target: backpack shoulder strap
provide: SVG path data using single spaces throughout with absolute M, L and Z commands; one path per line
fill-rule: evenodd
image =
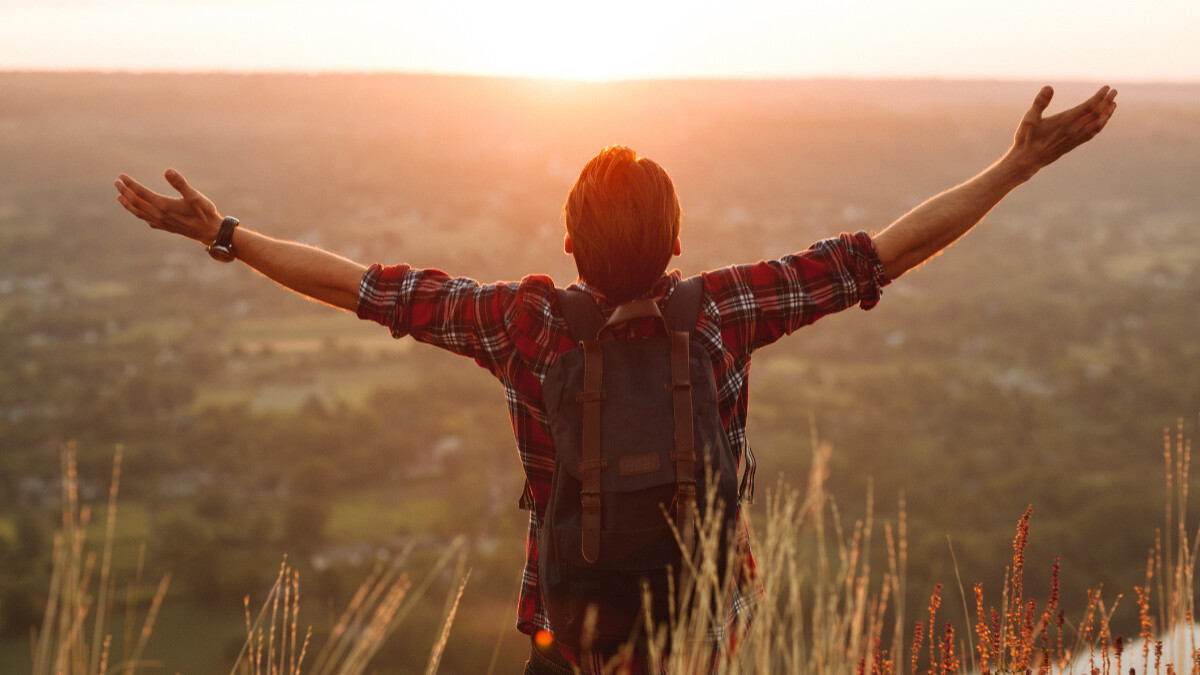
M 585 339 L 594 339 L 605 324 L 605 318 L 595 301 L 589 294 L 581 290 L 563 289 L 556 289 L 556 294 L 561 311 L 571 333 L 573 340 L 577 343 Z
M 700 274 L 679 282 L 662 310 L 670 331 L 685 331 L 690 335 L 698 321 L 704 290 L 703 278 Z M 748 504 L 754 504 L 756 459 L 748 442 L 744 446 L 743 462 L 744 466 L 742 478 L 739 483 L 739 500 Z
M 670 331 L 684 331 L 690 335 L 696 325 L 700 311 L 704 288 L 702 276 L 696 275 L 678 283 L 675 287 L 663 308 L 663 313 Z
M 606 320 L 594 299 L 586 291 L 556 288 L 556 295 L 560 310 L 573 339 L 577 345 L 584 339 L 595 339 Z M 517 507 L 531 512 L 536 509 L 531 485 L 527 478 Z

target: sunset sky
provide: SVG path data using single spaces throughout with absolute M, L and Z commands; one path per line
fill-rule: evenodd
M 558 2 L 314 0 L 0 0 L 0 69 L 320 71 L 395 71 L 602 79 L 661 77 L 918 77 L 1112 81 L 1200 81 L 1200 0 L 1152 0 L 1111 5 L 1084 1 L 845 0 L 841 2 L 796 0 L 733 2 L 622 0 L 603 2 Z

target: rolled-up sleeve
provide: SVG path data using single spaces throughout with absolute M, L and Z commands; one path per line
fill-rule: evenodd
M 882 288 L 889 283 L 870 237 L 864 232 L 819 241 L 807 250 L 775 260 L 729 267 L 703 274 L 717 307 L 723 339 L 728 347 L 749 353 L 825 316 L 858 304 L 864 311 L 873 308 L 879 301 Z
M 430 344 L 476 360 L 478 364 L 494 372 L 496 363 L 505 360 L 512 346 L 506 329 L 507 315 L 511 310 L 517 287 L 516 283 L 482 284 L 470 278 L 450 276 L 440 270 L 415 268 L 404 264 L 386 267 L 375 264 L 364 275 L 360 286 L 357 314 L 359 318 L 376 322 L 388 328 L 394 338 L 410 336 L 417 341 Z

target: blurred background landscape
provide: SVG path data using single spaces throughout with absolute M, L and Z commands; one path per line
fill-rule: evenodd
M 579 82 L 421 75 L 172 75 L 0 73 L 0 672 L 29 672 L 29 628 L 39 624 L 49 576 L 52 534 L 60 518 L 60 453 L 75 443 L 85 501 L 103 503 L 115 445 L 125 449 L 116 559 L 120 574 L 133 575 L 143 543 L 147 578 L 171 571 L 174 580 L 147 656 L 182 674 L 226 671 L 244 640 L 242 597 L 266 595 L 284 553 L 300 572 L 316 624 L 342 606 L 381 553 L 414 544 L 419 568 L 459 534 L 468 537 L 472 572 L 443 662 L 444 672 L 482 672 L 499 644 L 501 669 L 512 673 L 529 648 L 513 627 L 527 515 L 516 508 L 522 479 L 499 385 L 470 361 L 391 337 L 380 327 L 291 295 L 239 265 L 215 265 L 197 244 L 150 230 L 120 209 L 111 181 L 122 171 L 163 192 L 162 170 L 176 167 L 225 212 L 260 232 L 323 246 L 363 262 L 409 262 L 491 282 L 544 271 L 564 285 L 574 280 L 574 264 L 561 252 L 561 205 L 582 164 L 606 144 L 629 144 L 672 174 L 684 208 L 682 272 L 781 256 L 843 231 L 878 231 L 923 199 L 971 176 L 1001 155 L 1041 82 L 836 80 Z M 885 289 L 879 308 L 832 316 L 755 355 L 748 434 L 757 456 L 760 499 L 779 482 L 804 484 L 816 436 L 834 445 L 829 487 L 846 522 L 864 514 L 871 493 L 877 518 L 895 520 L 901 494 L 907 504 L 909 607 L 920 607 L 935 583 L 954 584 L 949 537 L 965 584 L 982 579 L 997 594 L 1018 517 L 1034 505 L 1026 588 L 1046 589 L 1054 557 L 1062 559 L 1064 607 L 1078 610 L 1089 586 L 1131 596 L 1163 516 L 1162 433 L 1182 419 L 1191 436 L 1199 409 L 1200 190 L 1200 85 L 1116 84 L 1121 108 L 1103 134 L 1022 187 L 951 251 Z M 387 672 L 423 672 L 445 598 L 436 592 L 379 656 Z M 1057 84 L 1052 113 L 1091 95 L 1094 84 Z M 1113 625 L 1136 633 L 1136 606 L 1119 606 Z

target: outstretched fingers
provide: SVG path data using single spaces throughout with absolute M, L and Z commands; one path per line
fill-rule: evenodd
M 130 213 L 154 226 L 161 221 L 162 210 L 158 205 L 144 197 L 143 193 L 148 193 L 152 197 L 159 196 L 149 191 L 132 179 L 123 175 L 121 179 L 117 180 L 114 184 L 118 191 L 118 202 Z M 142 194 L 134 187 L 141 188 Z
M 126 174 L 123 173 L 118 176 L 117 186 L 119 190 L 124 189 L 122 194 L 131 194 L 142 201 L 159 206 L 168 198 L 163 195 L 154 192 Z
M 1074 136 L 1081 137 L 1081 142 L 1088 140 L 1097 134 L 1105 125 L 1115 111 L 1116 107 L 1115 99 L 1117 91 L 1104 86 L 1092 98 L 1068 112 L 1073 117 L 1068 126 L 1070 133 Z
M 1049 105 L 1054 93 L 1052 87 L 1044 86 L 1035 97 L 1032 105 L 1022 118 L 1018 127 L 1016 138 L 1019 145 L 1026 145 L 1031 139 L 1035 128 L 1042 120 L 1042 115 Z
M 1077 116 L 1087 114 L 1101 106 L 1105 100 L 1111 100 L 1111 97 L 1115 96 L 1116 92 L 1108 86 L 1102 86 L 1089 98 L 1068 111 L 1069 114 Z
M 1108 104 L 1100 114 L 1089 125 L 1084 127 L 1085 141 L 1089 140 L 1101 131 L 1106 125 L 1113 115 L 1117 106 L 1115 100 L 1110 100 Z
M 1036 96 L 1030 109 L 1026 114 L 1026 117 L 1032 117 L 1035 121 L 1040 119 L 1043 113 L 1049 105 L 1052 99 L 1054 92 L 1052 87 L 1048 86 L 1044 86 Z
M 169 184 L 178 191 L 185 201 L 194 202 L 199 199 L 203 196 L 187 182 L 183 175 L 173 169 L 168 169 L 164 175 Z
M 119 194 L 117 200 L 121 206 L 133 215 L 153 225 L 154 217 L 138 205 L 132 202 L 124 194 Z

